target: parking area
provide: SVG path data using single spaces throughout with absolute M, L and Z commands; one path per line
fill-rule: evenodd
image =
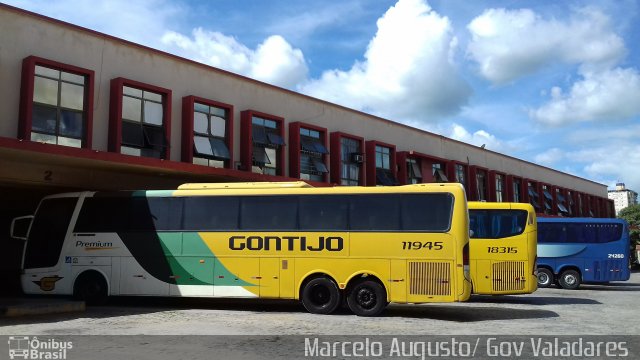
M 116 298 L 106 307 L 88 307 L 85 312 L 54 315 L 41 315 L 2 319 L 1 335 L 121 335 L 134 334 L 157 335 L 378 335 L 488 335 L 525 335 L 532 334 L 555 335 L 601 335 L 618 334 L 635 335 L 640 334 L 638 306 L 640 293 L 640 273 L 634 272 L 630 281 L 603 285 L 583 285 L 579 290 L 571 291 L 554 288 L 540 289 L 531 295 L 513 296 L 473 296 L 468 303 L 457 303 L 406 305 L 391 304 L 381 316 L 373 318 L 358 317 L 344 310 L 328 316 L 308 314 L 298 303 L 287 301 L 275 301 L 200 299 Z

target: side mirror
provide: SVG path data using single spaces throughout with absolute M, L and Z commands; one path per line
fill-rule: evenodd
M 11 223 L 10 230 L 10 234 L 12 238 L 20 240 L 27 240 L 28 235 L 33 218 L 32 214 L 28 216 L 18 217 L 13 219 Z

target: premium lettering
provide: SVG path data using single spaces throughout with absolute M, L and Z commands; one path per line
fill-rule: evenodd
M 315 238 L 309 238 L 302 236 L 231 236 L 229 239 L 229 249 L 236 250 L 269 251 L 269 250 L 280 251 L 342 251 L 344 247 L 344 241 L 342 237 L 337 237 L 333 236 L 327 237 L 322 236 Z

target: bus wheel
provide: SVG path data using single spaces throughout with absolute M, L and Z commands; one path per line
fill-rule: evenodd
M 301 299 L 303 305 L 310 313 L 319 314 L 331 314 L 340 304 L 340 292 L 335 282 L 326 277 L 317 277 L 307 282 L 302 290 Z
M 564 270 L 561 274 L 558 280 L 560 286 L 565 289 L 571 290 L 575 290 L 580 286 L 581 280 L 580 275 L 577 271 L 573 270 Z
M 542 288 L 546 288 L 550 286 L 553 282 L 553 274 L 549 269 L 543 268 L 538 268 L 537 271 L 537 279 L 538 287 Z
M 75 299 L 82 300 L 88 305 L 105 305 L 108 299 L 108 290 L 106 281 L 102 275 L 93 271 L 89 271 L 81 274 L 75 281 L 73 295 Z
M 376 281 L 364 280 L 354 285 L 347 298 L 347 302 L 350 309 L 353 313 L 359 316 L 375 316 L 379 314 L 384 310 L 388 303 L 386 297 L 386 292 L 383 286 Z

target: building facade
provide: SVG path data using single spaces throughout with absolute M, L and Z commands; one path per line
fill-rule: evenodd
M 614 202 L 615 214 L 618 215 L 621 210 L 627 207 L 638 204 L 637 200 L 638 194 L 634 191 L 626 188 L 624 183 L 620 182 L 616 184 L 616 190 L 608 190 L 608 198 Z

